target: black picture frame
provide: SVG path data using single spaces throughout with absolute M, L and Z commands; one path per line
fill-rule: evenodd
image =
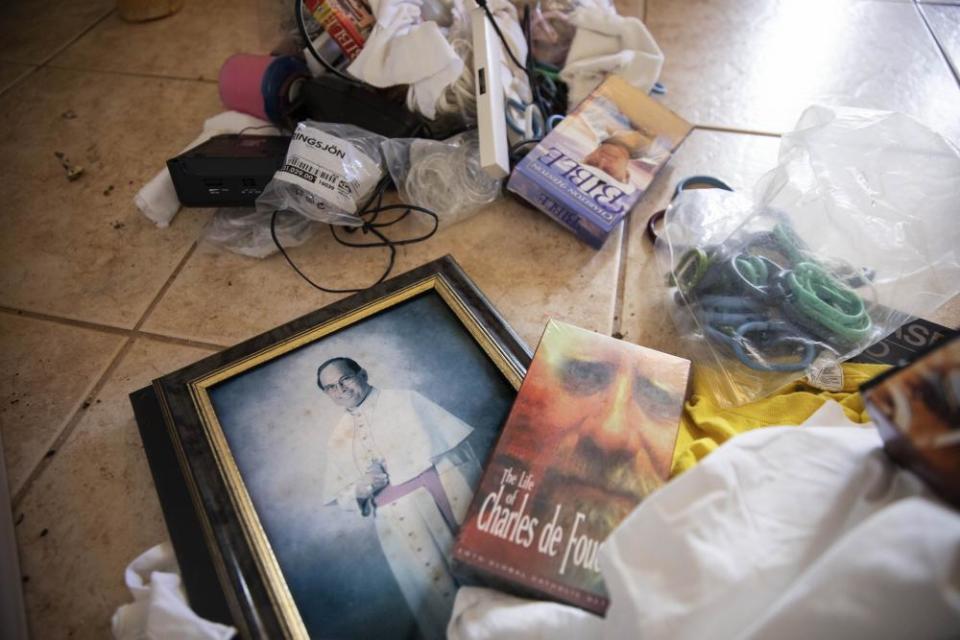
M 365 320 L 388 321 L 391 314 L 415 305 L 446 310 L 419 314 L 416 321 L 429 325 L 432 320 L 452 331 L 449 317 L 487 363 L 481 365 L 502 378 L 501 383 L 514 397 L 531 359 L 530 350 L 451 257 L 446 256 L 357 294 L 339 301 L 154 381 L 149 406 L 158 406 L 185 485 L 193 508 L 192 527 L 200 526 L 205 549 L 188 542 L 182 531 L 174 535 L 177 523 L 171 521 L 171 515 L 182 521 L 183 505 L 176 509 L 163 505 L 178 557 L 200 558 L 205 566 L 213 566 L 232 621 L 244 638 L 301 638 L 313 635 L 364 635 L 361 628 L 356 633 L 308 631 L 303 614 L 292 594 L 236 460 L 224 428 L 210 395 L 250 372 L 261 372 L 285 358 L 337 336 L 343 340 L 349 330 L 362 333 Z M 161 478 L 170 478 L 169 463 L 163 473 L 153 456 L 150 461 L 162 500 Z M 206 579 L 185 580 L 189 597 L 201 597 L 197 585 L 211 583 L 208 573 Z M 210 598 L 209 611 L 223 611 L 219 598 Z M 503 423 L 501 418 L 489 442 L 490 448 Z M 147 442 L 144 420 L 138 417 L 146 446 Z M 463 380 L 462 385 L 471 386 L 473 381 Z M 140 391 L 140 405 L 146 401 Z

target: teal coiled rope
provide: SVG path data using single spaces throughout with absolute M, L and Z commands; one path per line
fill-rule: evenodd
M 785 297 L 782 308 L 791 320 L 824 339 L 848 347 L 857 345 L 870 335 L 872 322 L 862 298 L 852 289 L 840 281 L 814 262 L 801 262 L 785 274 L 784 281 Z
M 789 224 L 781 219 L 771 230 L 751 233 L 745 238 L 738 254 L 720 245 L 691 247 L 682 255 L 667 281 L 678 289 L 675 298 L 679 304 L 687 304 L 702 323 L 706 337 L 726 345 L 748 367 L 764 371 L 802 371 L 810 365 L 816 355 L 825 348 L 838 354 L 865 347 L 873 336 L 874 326 L 865 301 L 850 285 L 859 287 L 872 281 L 871 271 L 853 269 L 853 275 L 849 280 L 822 264 Z M 674 197 L 689 183 L 695 182 L 730 190 L 725 184 L 709 177 L 697 176 L 679 183 Z M 648 224 L 648 234 L 654 238 L 654 216 Z

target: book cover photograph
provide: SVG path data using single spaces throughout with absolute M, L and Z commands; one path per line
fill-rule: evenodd
M 659 170 L 690 131 L 691 125 L 618 76 L 611 76 L 572 111 L 516 166 L 507 187 L 576 234 L 583 241 L 599 249 L 609 233 L 633 207 L 647 189 Z
M 689 373 L 690 361 L 551 320 L 547 326 L 476 493 L 453 552 L 461 575 L 526 595 L 545 597 L 603 614 L 608 603 L 598 564 L 598 550 L 609 533 L 651 492 L 668 479 Z

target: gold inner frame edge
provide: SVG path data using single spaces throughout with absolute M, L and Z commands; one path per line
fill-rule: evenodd
M 212 404 L 208 389 L 221 382 L 385 310 L 429 291 L 436 291 L 477 343 L 515 390 L 519 389 L 522 374 L 515 361 L 500 347 L 460 295 L 442 274 L 435 274 L 258 351 L 244 358 L 214 370 L 188 383 L 188 389 L 212 449 L 219 470 L 226 483 L 231 502 L 239 517 L 246 540 L 253 550 L 256 562 L 267 588 L 270 599 L 287 637 L 299 640 L 309 636 L 246 488 Z

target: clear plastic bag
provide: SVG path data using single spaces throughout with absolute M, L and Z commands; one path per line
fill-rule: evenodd
M 582 3 L 577 0 L 541 0 L 532 4 L 531 20 L 532 52 L 536 60 L 558 67 L 562 67 L 572 42 L 576 29 L 569 21 L 569 16 Z
M 275 253 L 277 249 L 271 235 L 271 224 L 272 212 L 259 212 L 246 207 L 242 208 L 222 208 L 216 211 L 212 220 L 204 231 L 203 240 L 242 255 L 263 259 Z M 277 217 L 275 228 L 279 240 L 285 248 L 299 246 L 313 236 L 319 225 L 296 213 L 280 212 Z
M 689 340 L 691 357 L 725 406 L 741 404 L 768 394 L 804 374 L 815 384 L 828 389 L 842 383 L 840 364 L 884 338 L 913 316 L 928 315 L 960 292 L 960 222 L 960 154 L 950 143 L 907 116 L 893 113 L 812 107 L 803 113 L 794 132 L 783 136 L 778 166 L 757 182 L 754 199 L 717 189 L 683 191 L 668 208 L 657 244 L 658 265 L 668 275 L 670 303 L 680 333 Z
M 256 201 L 256 211 L 263 213 L 278 211 L 294 212 L 318 222 L 348 226 L 360 226 L 363 222 L 357 214 L 359 208 L 372 193 L 378 182 L 385 174 L 380 147 L 384 137 L 352 125 L 323 123 L 306 120 L 297 125 L 290 143 L 284 164 L 275 174 Z
M 501 190 L 501 180 L 492 178 L 480 167 L 478 134 L 476 130 L 471 130 L 442 141 L 419 139 L 387 139 L 381 146 L 389 172 L 404 202 L 429 209 L 437 214 L 439 229 L 445 228 L 465 219 L 482 207 L 499 197 Z

